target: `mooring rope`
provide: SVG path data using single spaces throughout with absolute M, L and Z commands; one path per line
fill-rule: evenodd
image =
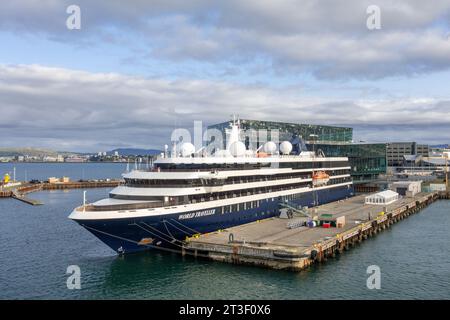
M 170 242 L 169 240 L 165 239 L 160 235 L 158 235 L 155 233 L 145 228 L 138 224 L 135 223 L 131 225 L 133 225 L 136 226 L 141 229 L 150 234 L 152 237 L 161 238 L 161 240 L 168 242 Z M 168 236 L 163 233 L 161 233 L 165 236 Z
M 178 241 L 179 240 L 175 238 L 168 228 L 166 224 L 166 221 L 165 220 L 161 221 L 163 222 L 164 226 L 167 231 L 167 232 L 173 239 Z
M 198 231 L 191 228 L 172 218 L 170 219 L 173 220 L 173 221 L 178 223 L 180 225 L 186 228 L 187 229 L 191 230 L 192 231 L 196 234 L 200 234 L 200 232 L 198 232 Z
M 186 231 L 179 228 L 168 221 L 166 220 L 163 221 L 167 223 L 170 225 L 180 231 L 184 233 L 189 236 L 190 236 L 194 235 Z
M 165 237 L 168 237 L 170 239 L 170 236 L 164 233 L 149 225 L 144 222 L 141 222 L 141 223 L 150 228 L 156 231 L 161 234 Z M 173 241 L 174 240 L 179 242 L 182 243 L 181 241 L 173 237 L 172 236 L 172 240 L 163 239 L 161 239 L 167 242 L 175 245 L 181 248 L 182 248 L 182 246 L 171 241 Z M 137 226 L 150 233 L 152 232 L 148 230 L 139 225 L 137 225 Z M 161 237 L 160 235 L 159 237 Z

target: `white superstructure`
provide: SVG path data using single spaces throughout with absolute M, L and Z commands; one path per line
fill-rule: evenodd
M 352 191 L 352 183 L 347 157 L 319 157 L 311 152 L 303 152 L 297 155 L 290 154 L 292 150 L 291 142 L 285 141 L 278 145 L 274 142 L 267 143 L 258 150 L 246 150 L 245 146 L 239 139 L 239 126 L 235 121 L 228 133 L 227 150 L 217 150 L 214 155 L 208 156 L 186 143 L 178 147 L 174 146 L 170 155 L 166 148 L 163 155 L 154 162 L 151 170 L 146 171 L 134 170 L 123 175 L 124 183 L 110 192 L 110 197 L 75 209 L 69 217 L 86 226 L 91 224 L 103 229 L 102 221 L 115 221 L 107 230 L 111 229 L 119 222 L 142 220 L 153 224 L 155 229 L 167 229 L 165 222 L 171 219 L 192 229 L 206 231 L 276 215 L 280 204 L 290 203 L 290 205 L 310 206 L 343 198 L 350 195 Z M 328 178 L 319 184 L 313 182 L 318 173 Z M 175 234 L 176 228 L 169 233 Z

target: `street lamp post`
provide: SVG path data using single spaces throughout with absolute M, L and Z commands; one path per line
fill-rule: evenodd
M 313 150 L 314 156 L 315 158 L 315 142 L 318 137 L 318 135 L 316 134 L 310 134 L 309 137 L 312 138 L 313 146 Z
M 448 164 L 450 153 L 450 152 L 445 152 L 444 154 L 445 158 L 444 156 L 445 166 L 445 181 L 446 189 L 447 193 L 449 191 L 448 180 Z
M 316 207 L 318 204 L 317 193 L 315 190 L 314 182 L 315 168 L 316 151 L 315 150 L 315 141 L 317 137 L 318 139 L 318 135 L 314 134 L 310 134 L 309 137 L 312 138 L 313 150 L 313 154 L 312 173 L 312 186 L 313 192 L 312 190 L 313 196 L 313 207 Z

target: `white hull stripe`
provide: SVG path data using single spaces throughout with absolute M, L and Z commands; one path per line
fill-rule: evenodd
M 174 187 L 168 188 L 151 188 L 119 186 L 109 192 L 114 195 L 135 196 L 166 196 L 170 197 L 191 195 L 198 195 L 210 193 L 225 192 L 237 190 L 275 186 L 306 182 L 311 182 L 312 178 L 306 179 L 298 178 L 294 179 L 273 180 L 256 182 L 229 184 L 223 186 L 205 187 L 194 187 L 190 188 L 182 187 L 178 188 Z M 350 174 L 342 175 L 330 176 L 330 179 L 336 179 L 350 177 Z
M 122 174 L 123 178 L 136 179 L 201 179 L 199 178 L 208 179 L 225 179 L 229 177 L 247 176 L 266 175 L 273 175 L 287 173 L 293 173 L 312 172 L 313 170 L 320 171 L 345 170 L 349 170 L 352 168 L 348 166 L 346 167 L 325 168 L 315 169 L 311 168 L 305 169 L 279 168 L 265 168 L 249 170 L 223 170 L 215 172 L 206 171 L 191 171 L 169 172 L 163 171 L 159 172 L 139 171 L 132 171 L 129 173 Z
M 78 208 L 73 211 L 69 217 L 69 218 L 77 220 L 106 220 L 128 218 L 139 218 L 151 216 L 156 216 L 174 214 L 200 210 L 205 210 L 218 207 L 237 204 L 241 203 L 261 200 L 291 195 L 293 194 L 310 192 L 314 191 L 334 188 L 352 185 L 352 182 L 347 182 L 339 184 L 314 188 L 300 188 L 268 193 L 245 196 L 235 198 L 219 200 L 208 201 L 200 203 L 191 204 L 151 209 L 144 209 L 124 211 L 89 211 L 83 212 Z

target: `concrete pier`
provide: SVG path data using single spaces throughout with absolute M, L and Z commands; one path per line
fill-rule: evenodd
M 112 180 L 108 181 L 89 181 L 77 182 L 55 183 L 43 183 L 42 185 L 42 189 L 45 190 L 55 190 L 72 189 L 76 189 L 99 188 L 111 188 L 116 187 L 122 182 L 119 180 Z
M 448 193 L 421 193 L 412 198 L 403 198 L 387 206 L 364 205 L 364 196 L 358 196 L 342 201 L 335 202 L 320 206 L 314 215 L 331 214 L 338 216 L 345 216 L 346 222 L 343 228 L 301 227 L 289 229 L 287 225 L 292 219 L 271 218 L 187 239 L 183 249 L 182 253 L 224 262 L 298 271 L 302 270 L 314 263 L 323 262 L 349 249 L 356 244 L 388 228 L 392 225 L 419 211 L 437 199 L 448 197 Z
M 12 197 L 13 198 L 15 199 L 23 202 L 34 206 L 38 205 L 42 205 L 43 203 L 38 200 L 32 199 L 29 198 L 23 195 L 15 194 L 13 194 Z
M 0 191 L 0 198 L 13 198 L 31 205 L 43 205 L 40 201 L 31 199 L 25 196 L 28 194 L 34 192 L 45 190 L 57 190 L 76 189 L 99 188 L 109 188 L 116 187 L 122 182 L 119 180 L 111 180 L 107 181 L 90 181 L 76 182 L 54 183 L 39 183 L 35 184 L 23 183 L 19 186 L 14 188 L 10 188 Z

